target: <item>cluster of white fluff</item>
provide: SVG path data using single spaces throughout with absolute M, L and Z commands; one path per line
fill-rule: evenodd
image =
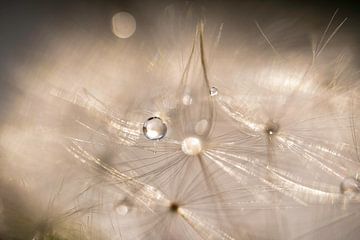
M 24 240 L 187 239 L 257 239 L 358 239 L 359 234 L 360 168 L 358 145 L 358 72 L 352 58 L 351 48 L 335 41 L 346 21 L 335 13 L 313 39 L 306 42 L 300 29 L 290 36 L 281 36 L 295 25 L 290 19 L 271 24 L 254 21 L 248 31 L 225 23 L 202 8 L 188 4 L 167 6 L 146 29 L 139 27 L 133 37 L 120 40 L 111 35 L 111 28 L 94 31 L 77 31 L 76 25 L 52 35 L 42 49 L 43 56 L 36 56 L 36 61 L 14 68 L 13 77 L 25 91 L 11 107 L 15 113 L 9 113 L 9 121 L 1 128 L 0 191 L 0 239 Z M 153 32 L 151 40 L 145 40 Z

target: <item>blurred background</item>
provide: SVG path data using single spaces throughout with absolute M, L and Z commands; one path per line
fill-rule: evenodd
M 152 28 L 166 7 L 177 3 L 177 1 L 150 0 L 144 1 L 139 0 L 99 1 L 9 1 L 1 2 L 0 13 L 0 100 L 1 108 L 0 121 L 4 122 L 13 110 L 11 106 L 15 99 L 22 96 L 29 83 L 36 81 L 34 76 L 28 73 L 21 77 L 16 73 L 26 66 L 40 62 L 47 58 L 53 58 L 50 45 L 57 41 L 65 45 L 72 45 L 74 40 L 71 36 L 83 34 L 86 38 L 108 39 L 113 43 L 117 41 L 121 44 L 125 41 L 117 38 L 111 31 L 111 21 L 114 14 L 123 11 L 130 12 L 136 20 L 136 32 L 130 41 L 142 42 L 149 45 L 151 41 L 156 44 L 159 32 L 154 32 Z M 268 30 L 272 31 L 274 35 L 280 35 L 276 31 L 281 32 L 281 35 L 298 31 L 299 25 L 303 30 L 302 34 L 321 33 L 328 23 L 333 13 L 339 8 L 337 19 L 349 18 L 342 27 L 339 42 L 343 40 L 343 45 L 352 44 L 352 51 L 359 53 L 359 43 L 360 34 L 358 29 L 360 24 L 359 7 L 359 1 L 241 1 L 204 1 L 187 1 L 191 4 L 201 6 L 206 13 L 207 18 L 224 24 L 224 37 L 227 43 L 235 45 L 237 40 L 230 36 L 229 32 L 241 30 L 251 34 L 257 30 L 253 21 L 258 21 L 264 28 L 275 22 Z M 289 42 L 289 38 L 282 38 L 283 42 Z M 77 63 L 81 66 L 88 59 L 83 58 L 83 63 Z M 295 36 L 299 39 L 307 39 L 303 36 Z M 282 43 L 276 40 L 278 45 L 282 47 Z M 352 43 L 346 42 L 350 38 Z

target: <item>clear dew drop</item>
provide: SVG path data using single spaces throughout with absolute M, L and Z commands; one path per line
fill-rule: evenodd
M 349 196 L 353 196 L 359 193 L 360 193 L 360 182 L 354 178 L 352 177 L 346 177 L 348 178 L 344 178 L 340 185 L 340 192 L 345 195 Z
M 132 203 L 125 197 L 126 198 L 122 198 L 121 200 L 114 203 L 114 208 L 115 213 L 121 216 L 126 216 L 132 209 Z
M 210 90 L 210 96 L 214 96 L 218 95 L 218 89 L 215 87 L 211 87 Z
M 150 117 L 150 118 L 146 120 L 143 126 L 143 132 L 146 138 L 150 140 L 159 140 L 163 138 L 166 135 L 167 131 L 167 127 L 165 123 L 158 117 Z

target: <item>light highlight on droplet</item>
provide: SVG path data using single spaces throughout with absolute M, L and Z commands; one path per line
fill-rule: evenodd
M 218 89 L 215 87 L 211 87 L 210 90 L 210 95 L 212 96 L 216 96 L 218 93 Z

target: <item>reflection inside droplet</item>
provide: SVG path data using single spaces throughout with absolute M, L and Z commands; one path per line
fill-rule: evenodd
M 199 154 L 202 150 L 202 144 L 199 138 L 195 137 L 187 137 L 189 138 L 185 138 L 182 142 L 181 148 L 184 153 L 188 155 L 195 155 Z
M 143 132 L 146 138 L 152 140 L 159 140 L 163 138 L 166 134 L 167 130 L 167 127 L 165 123 L 158 117 L 152 117 L 148 119 L 147 119 L 144 124 L 143 127 Z
M 210 90 L 210 95 L 212 96 L 216 96 L 218 93 L 218 89 L 215 87 L 211 87 Z
M 136 21 L 134 17 L 129 13 L 125 12 L 120 12 L 115 14 L 112 18 L 112 28 L 113 32 L 117 37 L 122 38 L 127 38 L 131 37 L 134 33 L 136 29 Z
M 354 178 L 352 177 L 346 177 L 348 178 L 344 178 L 340 185 L 340 192 L 345 195 L 350 196 L 354 196 L 354 195 L 359 193 L 360 191 L 360 182 Z

